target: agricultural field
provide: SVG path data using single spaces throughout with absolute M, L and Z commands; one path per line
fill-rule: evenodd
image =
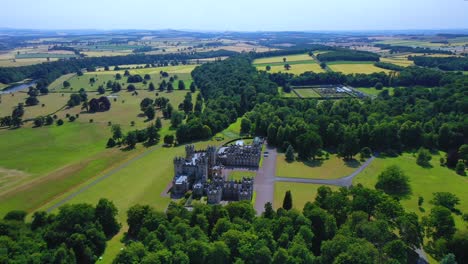
M 276 175 L 279 177 L 306 178 L 313 179 L 335 179 L 347 176 L 356 170 L 360 166 L 360 162 L 356 160 L 347 162 L 333 154 L 330 155 L 328 160 L 321 160 L 299 161 L 295 161 L 290 163 L 285 160 L 284 154 L 278 154 L 277 159 Z
M 292 202 L 293 207 L 301 212 L 304 206 L 307 202 L 314 202 L 316 197 L 318 188 L 323 185 L 311 184 L 300 183 L 282 182 L 275 182 L 274 191 L 274 201 L 273 208 L 277 209 L 282 207 L 283 201 L 286 191 L 291 190 Z M 340 189 L 336 186 L 328 186 L 334 191 Z
M 394 55 L 396 56 L 381 57 L 380 60 L 382 62 L 392 63 L 393 64 L 405 67 L 409 66 L 413 66 L 414 64 L 412 61 L 408 60 L 408 56 L 406 55 Z
M 431 164 L 432 168 L 424 168 L 416 164 L 416 156 L 411 153 L 406 153 L 397 157 L 378 157 L 354 179 L 353 184 L 360 183 L 367 187 L 374 188 L 379 174 L 387 167 L 393 165 L 398 165 L 407 175 L 410 179 L 410 183 L 412 190 L 412 194 L 410 198 L 401 200 L 402 205 L 408 210 L 422 216 L 429 212 L 433 205 L 429 202 L 432 200 L 434 192 L 450 192 L 456 195 L 460 200 L 460 204 L 456 207 L 463 213 L 468 212 L 468 192 L 465 190 L 468 183 L 468 177 L 464 177 L 457 174 L 454 171 L 440 165 L 439 162 L 440 157 L 445 156 L 441 153 L 432 156 Z M 463 222 L 460 215 L 454 215 L 455 221 L 458 228 L 466 226 L 466 222 Z M 418 197 L 424 197 L 424 202 L 421 209 L 418 206 Z
M 374 62 L 367 62 L 345 61 L 334 61 L 336 62 L 331 62 L 327 63 L 328 67 L 332 70 L 336 72 L 343 72 L 341 73 L 346 74 L 361 73 L 368 74 L 376 72 L 386 72 L 386 73 L 390 72 L 390 70 L 384 69 L 374 66 Z
M 266 70 L 266 66 L 271 66 L 270 72 L 285 72 L 292 73 L 297 75 L 303 73 L 307 71 L 320 72 L 325 72 L 308 54 L 297 54 L 295 55 L 277 56 L 273 57 L 261 58 L 254 60 L 253 65 L 259 70 Z M 284 68 L 284 64 L 288 64 L 292 67 L 288 70 Z M 283 61 L 283 58 L 286 58 L 286 62 Z
M 41 63 L 49 61 L 55 61 L 61 58 L 68 57 L 72 56 L 75 57 L 74 53 L 70 51 L 59 50 L 49 51 L 47 45 L 37 45 L 39 46 L 34 46 L 19 48 L 12 50 L 6 52 L 0 53 L 0 67 L 16 67 L 29 65 Z

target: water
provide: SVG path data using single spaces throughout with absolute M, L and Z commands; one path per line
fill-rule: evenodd
M 21 84 L 11 87 L 7 88 L 6 90 L 0 91 L 0 94 L 6 94 L 13 93 L 18 91 L 27 89 L 28 87 L 36 85 L 36 81 L 33 81 L 28 83 L 22 84 Z

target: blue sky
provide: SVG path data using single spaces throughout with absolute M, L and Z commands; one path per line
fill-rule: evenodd
M 264 30 L 305 30 L 309 31 L 328 30 L 383 30 L 406 29 L 468 29 L 468 0 L 323 0 L 268 0 L 237 0 L 233 1 L 215 0 L 135 0 L 129 1 L 111 0 L 2 0 L 2 14 L 0 18 L 0 27 L 46 29 L 170 29 L 255 31 Z

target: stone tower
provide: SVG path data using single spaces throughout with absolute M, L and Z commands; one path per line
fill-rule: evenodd
M 185 148 L 186 154 L 186 158 L 187 160 L 191 160 L 193 157 L 195 152 L 195 148 L 194 145 L 186 145 Z
M 208 159 L 208 163 L 209 167 L 212 167 L 216 165 L 216 152 L 217 148 L 214 146 L 208 146 L 206 151 L 207 153 Z

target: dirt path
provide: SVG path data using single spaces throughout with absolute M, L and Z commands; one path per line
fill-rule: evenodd
M 254 190 L 256 193 L 255 208 L 258 215 L 264 212 L 264 205 L 268 202 L 273 203 L 274 195 L 274 184 L 276 172 L 276 163 L 277 153 L 276 148 L 268 147 L 266 149 L 269 153 L 268 157 L 263 157 L 263 163 L 262 167 L 258 171 L 255 180 L 254 186 Z

